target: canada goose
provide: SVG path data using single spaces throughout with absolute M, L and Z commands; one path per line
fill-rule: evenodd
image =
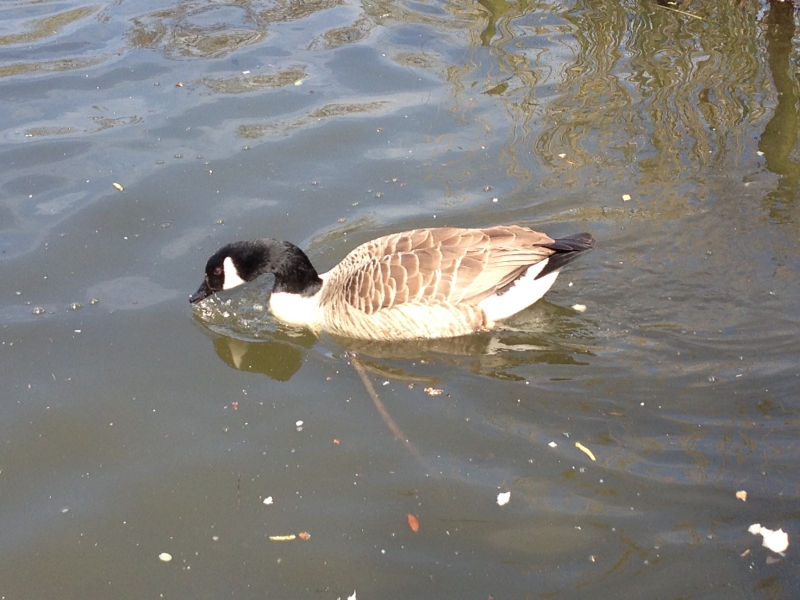
M 276 275 L 269 308 L 275 317 L 287 323 L 352 338 L 382 340 L 437 338 L 463 335 L 491 328 L 495 322 L 515 314 L 539 300 L 552 285 L 562 267 L 595 247 L 595 239 L 587 232 L 555 240 L 544 234 L 522 226 L 512 225 L 478 229 L 440 228 L 419 229 L 383 236 L 358 246 L 330 271 L 319 275 L 304 252 L 289 242 L 266 239 L 234 242 L 221 248 L 207 261 L 205 281 L 189 301 L 195 303 L 220 290 L 230 289 L 268 273 Z

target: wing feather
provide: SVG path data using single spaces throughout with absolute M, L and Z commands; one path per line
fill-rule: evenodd
M 513 282 L 531 266 L 553 254 L 554 250 L 540 245 L 554 243 L 550 236 L 519 226 L 499 226 L 483 229 L 438 228 L 414 230 L 390 235 L 375 239 L 354 249 L 331 273 L 337 281 L 345 301 L 352 306 L 369 314 L 406 304 L 437 305 L 477 304 L 482 300 Z

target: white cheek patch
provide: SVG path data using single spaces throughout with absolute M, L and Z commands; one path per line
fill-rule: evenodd
M 226 257 L 223 262 L 223 270 L 224 276 L 223 289 L 226 290 L 234 288 L 245 283 L 245 281 L 240 277 L 238 272 L 231 257 Z

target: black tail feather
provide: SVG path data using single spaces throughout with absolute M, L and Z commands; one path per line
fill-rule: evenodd
M 591 234 L 585 232 L 554 240 L 552 243 L 540 244 L 541 247 L 548 248 L 554 250 L 554 254 L 549 257 L 547 263 L 540 273 L 536 276 L 536 280 L 563 267 L 576 259 L 580 256 L 594 249 L 596 242 Z

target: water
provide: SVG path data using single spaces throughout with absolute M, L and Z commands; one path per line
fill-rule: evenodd
M 4 285 L 0 291 L 0 355 L 4 371 L 0 415 L 0 598 L 346 598 L 356 591 L 358 598 L 796 598 L 800 592 L 794 546 L 781 557 L 746 530 L 754 523 L 787 531 L 794 545 L 798 529 L 800 234 L 795 14 L 790 6 L 712 2 L 678 6 L 682 13 L 650 3 L 354 2 L 19 2 L 0 5 L 0 252 Z M 516 221 L 558 236 L 590 230 L 599 247 L 564 271 L 547 298 L 494 331 L 458 340 L 400 344 L 367 344 L 293 331 L 271 321 L 264 310 L 268 278 L 214 301 L 233 319 L 193 314 L 186 299 L 199 286 L 206 258 L 227 241 L 264 236 L 285 238 L 305 248 L 321 271 L 331 267 L 358 243 L 392 231 L 435 225 L 482 226 Z M 304 531 L 311 539 L 269 540 Z M 418 517 L 419 533 L 409 529 L 407 514 Z M 509 504 L 497 506 L 500 492 L 511 492 Z

